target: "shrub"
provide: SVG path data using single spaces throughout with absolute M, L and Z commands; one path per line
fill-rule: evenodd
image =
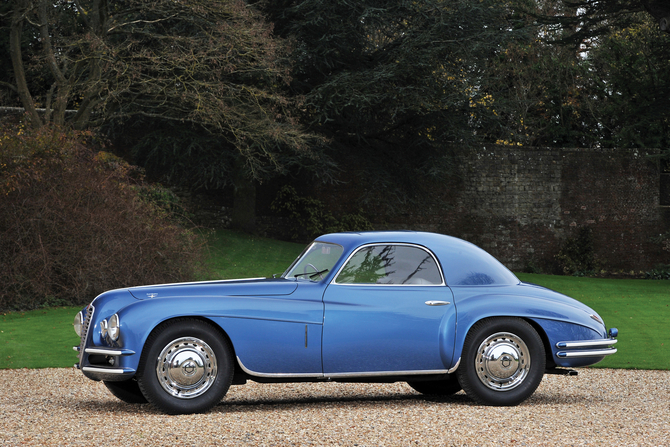
M 654 268 L 650 270 L 645 272 L 645 279 L 662 280 L 670 280 L 670 265 L 660 264 L 654 267 Z
M 592 230 L 587 227 L 581 227 L 578 231 L 576 236 L 565 241 L 560 251 L 555 257 L 563 273 L 567 275 L 582 276 L 593 274 L 598 268 L 598 263 L 595 257 Z
M 53 305 L 83 305 L 104 290 L 141 284 L 179 281 L 193 279 L 204 265 L 203 248 L 204 241 L 193 232 L 174 224 L 169 215 L 143 196 L 148 187 L 144 182 L 140 170 L 105 152 L 93 152 L 90 134 L 47 128 L 29 133 L 5 129 L 0 140 L 0 309 L 21 310 Z
M 332 232 L 373 230 L 373 226 L 360 212 L 356 214 L 347 214 L 336 219 L 323 203 L 316 198 L 305 196 L 300 196 L 292 186 L 282 186 L 271 206 L 272 210 L 292 221 L 292 230 L 289 238 L 293 240 L 310 240 L 319 235 Z

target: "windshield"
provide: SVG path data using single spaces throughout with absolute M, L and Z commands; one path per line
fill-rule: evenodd
M 284 278 L 303 279 L 314 281 L 318 281 L 324 278 L 327 273 L 330 272 L 343 253 L 343 247 L 334 244 L 319 242 L 314 242 L 304 250 L 302 254 L 296 259 L 286 272 L 282 275 Z

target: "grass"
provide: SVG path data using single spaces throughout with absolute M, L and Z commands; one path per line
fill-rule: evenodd
M 517 274 L 521 280 L 538 284 L 568 295 L 592 307 L 604 320 L 608 328 L 615 327 L 619 329 L 617 348 L 618 352 L 599 363 L 598 367 L 649 369 L 670 369 L 670 339 L 667 328 L 670 323 L 670 281 L 661 280 L 607 279 L 527 274 Z
M 288 268 L 290 264 L 304 249 L 305 245 L 262 238 L 228 230 L 217 230 L 212 239 L 210 247 L 210 267 L 214 272 L 214 279 L 230 279 L 254 277 L 269 277 L 275 274 L 281 274 Z
M 619 352 L 599 363 L 598 367 L 653 369 L 670 369 L 670 340 L 666 328 L 670 322 L 670 281 L 602 279 L 526 274 L 517 274 L 521 280 L 542 285 L 578 299 L 596 310 L 604 319 L 608 327 L 617 327 L 620 332 L 618 346 Z M 70 367 L 77 361 L 72 346 L 78 345 L 78 338 L 72 328 L 72 321 L 79 308 L 60 307 L 26 312 L 8 313 L 0 316 L 0 369 L 18 368 Z M 248 277 L 264 277 L 283 272 L 304 247 L 304 244 L 289 243 L 250 236 L 221 229 L 213 237 L 210 252 L 210 265 L 213 277 L 204 279 L 228 279 Z
M 0 369 L 15 368 L 71 367 L 77 362 L 76 353 L 72 348 L 79 344 L 79 339 L 73 329 L 72 323 L 75 315 L 80 309 L 75 307 L 61 307 L 25 312 L 16 312 L 0 314 Z

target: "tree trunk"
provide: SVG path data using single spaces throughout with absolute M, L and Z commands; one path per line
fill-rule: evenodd
M 19 97 L 31 121 L 31 124 L 36 128 L 41 127 L 43 124 L 37 112 L 26 81 L 21 49 L 21 39 L 24 17 L 27 8 L 24 2 L 17 2 L 13 12 L 10 29 L 10 51 L 13 69 L 16 81 Z
M 244 166 L 244 161 L 241 157 L 236 160 L 233 173 L 234 193 L 234 200 L 232 214 L 232 224 L 233 228 L 249 233 L 254 233 L 256 229 L 256 186 L 254 181 L 248 174 Z
M 661 31 L 665 32 L 670 33 L 670 4 L 665 0 L 642 0 L 641 2 L 644 8 L 654 19 L 658 21 L 659 25 Z

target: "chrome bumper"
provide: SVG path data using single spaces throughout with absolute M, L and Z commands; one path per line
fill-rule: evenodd
M 585 340 L 571 341 L 563 341 L 556 343 L 556 348 L 560 350 L 556 352 L 556 356 L 561 359 L 566 358 L 601 357 L 611 355 L 617 352 L 618 349 L 611 347 L 619 341 L 615 338 L 618 334 L 618 329 L 612 328 L 609 332 L 610 338 L 606 339 Z
M 134 351 L 127 349 L 104 348 L 88 347 L 83 351 L 88 355 L 89 363 L 87 366 L 83 366 L 79 363 L 75 364 L 75 368 L 80 369 L 86 377 L 95 380 L 117 381 L 125 379 L 132 376 L 136 373 L 136 369 L 125 367 L 115 367 L 118 363 L 118 357 L 122 356 L 135 355 Z M 100 361 L 94 364 L 90 363 L 91 356 L 99 356 Z M 80 347 L 74 347 L 74 351 L 80 351 Z

